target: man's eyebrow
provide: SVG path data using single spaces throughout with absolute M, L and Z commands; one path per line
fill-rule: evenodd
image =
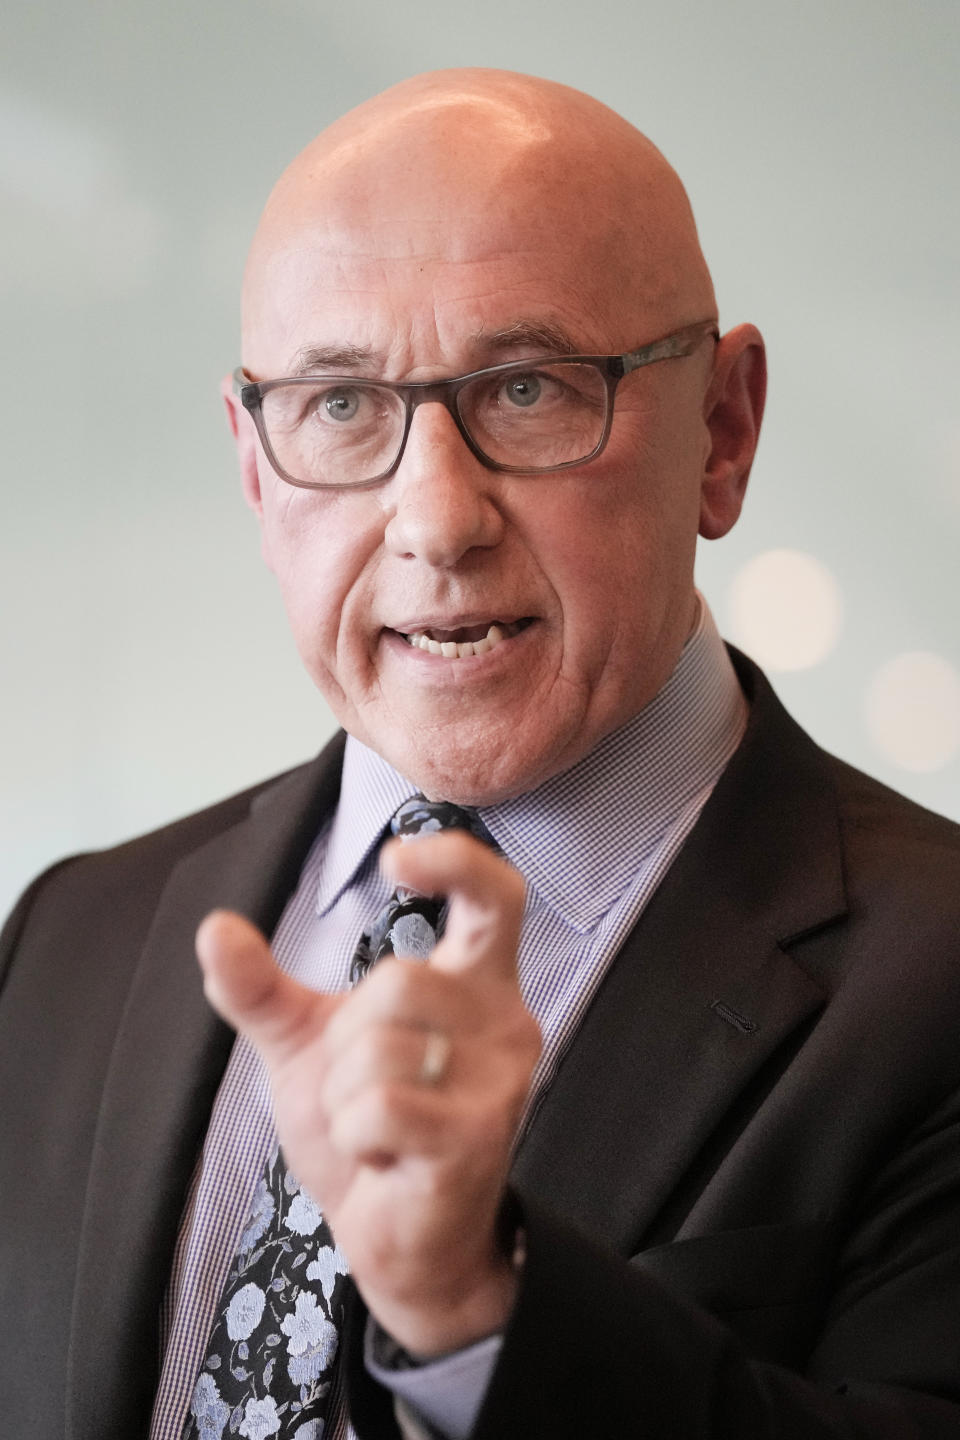
M 548 320 L 519 320 L 492 332 L 482 328 L 473 339 L 478 349 L 491 353 L 525 351 L 529 354 L 575 354 L 583 350 L 560 325 Z M 341 344 L 337 345 L 313 345 L 300 348 L 294 355 L 286 372 L 291 377 L 313 374 L 359 371 L 372 376 L 382 372 L 383 357 L 369 347 Z
M 348 345 L 304 346 L 295 353 L 287 373 L 290 377 L 318 373 L 336 373 L 353 370 L 371 370 L 381 358 L 368 347 Z
M 535 321 L 519 320 L 496 331 L 481 330 L 476 338 L 478 345 L 485 350 L 494 351 L 527 350 L 535 353 L 568 354 L 581 353 L 582 349 L 560 325 L 546 320 Z

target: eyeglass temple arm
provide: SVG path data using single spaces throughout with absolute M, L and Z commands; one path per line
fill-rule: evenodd
M 239 398 L 243 404 L 249 408 L 248 402 L 253 393 L 253 382 L 246 376 L 242 367 L 237 367 L 232 374 L 232 386 L 233 394 Z M 249 394 L 244 394 L 245 389 Z
M 719 331 L 715 320 L 710 319 L 691 324 L 662 339 L 625 354 L 621 358 L 625 374 L 647 365 L 668 359 L 685 357 L 693 353 L 708 335 L 719 340 Z

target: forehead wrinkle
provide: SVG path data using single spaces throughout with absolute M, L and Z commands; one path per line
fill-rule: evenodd
M 460 311 L 459 335 L 479 353 L 499 349 L 514 350 L 531 347 L 562 353 L 592 353 L 625 348 L 639 340 L 634 331 L 644 325 L 628 303 L 619 303 L 604 285 L 597 293 L 578 280 L 570 281 L 552 273 L 516 278 L 511 283 L 499 277 L 468 295 L 440 296 L 436 308 L 445 333 L 451 331 L 450 317 Z

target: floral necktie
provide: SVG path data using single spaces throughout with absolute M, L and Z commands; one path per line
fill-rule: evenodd
M 255 1189 L 250 1213 L 231 1264 L 183 1430 L 181 1440 L 220 1440 L 227 1434 L 250 1440 L 322 1440 L 334 1373 L 347 1284 L 347 1265 L 318 1206 L 287 1169 L 276 1146 Z M 393 954 L 426 958 L 444 929 L 445 902 L 398 887 L 359 943 L 349 974 L 355 984 L 384 956 Z M 401 805 L 391 820 L 392 834 L 405 837 L 460 827 L 489 841 L 474 815 L 448 802 L 430 802 L 419 795 Z

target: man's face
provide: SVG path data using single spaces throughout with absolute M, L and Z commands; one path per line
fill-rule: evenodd
M 523 792 L 578 760 L 649 701 L 670 674 L 691 624 L 693 563 L 709 434 L 703 419 L 703 398 L 713 354 L 710 342 L 692 357 L 639 370 L 620 383 L 611 438 L 600 458 L 581 468 L 535 476 L 490 472 L 471 455 L 442 405 L 417 408 L 402 463 L 392 478 L 368 490 L 329 492 L 298 490 L 277 477 L 255 443 L 248 417 L 238 415 L 249 497 L 260 518 L 265 559 L 277 576 L 301 657 L 343 726 L 432 796 L 481 805 Z M 449 195 L 424 200 L 403 186 L 359 219 L 327 212 L 299 222 L 265 265 L 246 320 L 245 367 L 258 380 L 290 374 L 307 347 L 358 355 L 357 360 L 323 367 L 391 380 L 428 380 L 544 353 L 549 347 L 521 327 L 552 326 L 583 353 L 623 352 L 701 316 L 658 313 L 636 295 L 622 260 L 593 233 L 587 217 L 572 217 L 562 233 L 527 218 L 522 208 L 454 184 Z M 446 641 L 484 636 L 495 624 L 503 637 L 481 655 L 438 655 L 409 642 L 413 634 Z

